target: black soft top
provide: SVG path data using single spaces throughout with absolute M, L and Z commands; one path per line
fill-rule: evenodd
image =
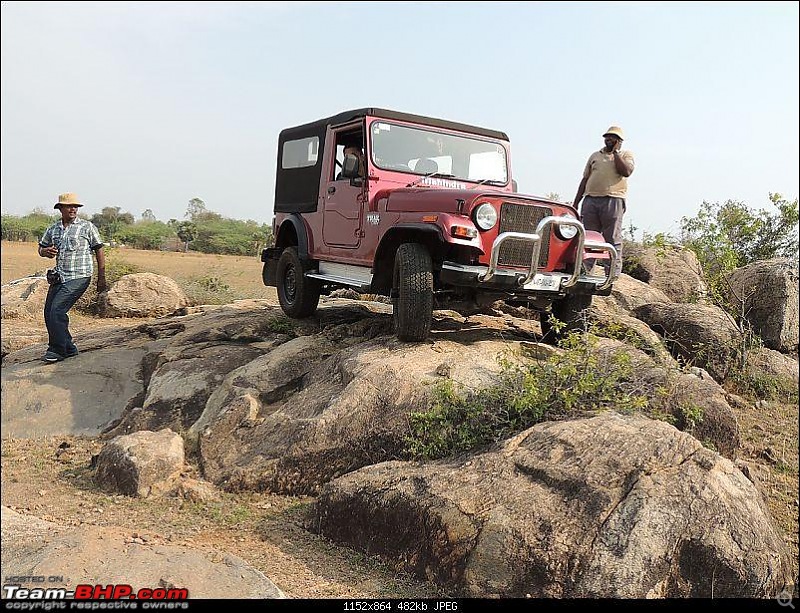
M 410 122 L 508 141 L 508 136 L 502 132 L 450 121 L 378 108 L 362 108 L 343 112 L 323 119 L 282 130 L 279 135 L 274 211 L 290 213 L 312 212 L 316 210 L 320 180 L 320 170 L 325 143 L 325 138 L 328 126 L 335 126 L 355 121 L 370 116 Z M 282 158 L 285 142 L 314 137 L 319 139 L 319 155 L 314 165 L 296 168 L 282 168 Z
M 329 125 L 339 125 L 368 116 L 399 120 L 470 133 L 487 137 L 509 141 L 508 137 L 505 133 L 498 131 L 456 122 L 373 107 L 350 110 L 332 116 L 327 118 L 283 130 L 280 136 L 291 134 L 294 138 L 309 135 L 318 134 L 320 130 L 324 131 Z

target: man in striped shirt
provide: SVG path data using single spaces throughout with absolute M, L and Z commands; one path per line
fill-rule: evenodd
M 60 195 L 54 208 L 60 210 L 62 218 L 47 229 L 39 243 L 38 252 L 41 257 L 56 258 L 54 272 L 48 271 L 48 279 L 51 283 L 44 307 L 44 316 L 48 334 L 48 348 L 43 357 L 44 362 L 53 363 L 77 355 L 78 351 L 70 334 L 68 312 L 86 291 L 90 283 L 93 272 L 92 250 L 97 260 L 97 293 L 106 291 L 105 260 L 102 241 L 97 229 L 91 222 L 78 218 L 77 210 L 82 206 L 74 192 Z

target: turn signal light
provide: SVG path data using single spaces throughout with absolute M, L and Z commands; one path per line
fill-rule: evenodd
M 452 236 L 458 238 L 470 239 L 477 237 L 478 233 L 477 229 L 473 228 L 458 226 L 452 226 L 451 231 Z

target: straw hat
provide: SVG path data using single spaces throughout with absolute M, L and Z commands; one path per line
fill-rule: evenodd
M 611 126 L 603 135 L 603 137 L 611 135 L 617 136 L 620 140 L 624 140 L 624 134 L 622 128 L 618 126 Z
M 66 205 L 83 206 L 79 201 L 77 195 L 74 193 L 64 193 L 59 195 L 58 202 L 54 205 L 54 209 L 57 209 L 61 205 Z

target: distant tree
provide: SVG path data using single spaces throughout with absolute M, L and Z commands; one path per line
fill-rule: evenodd
M 139 249 L 159 249 L 166 238 L 175 237 L 175 231 L 166 224 L 159 221 L 153 221 L 143 220 L 131 225 L 127 225 L 120 228 L 117 233 L 117 237 L 127 245 Z
M 109 240 L 114 239 L 118 230 L 125 225 L 131 225 L 135 222 L 132 214 L 128 212 L 122 212 L 120 207 L 104 207 L 101 212 L 93 215 L 91 221 L 105 238 Z
M 185 216 L 192 221 L 195 221 L 203 216 L 207 211 L 205 203 L 202 199 L 195 197 L 189 201 Z
M 156 221 L 156 217 L 152 210 L 148 208 L 142 212 L 141 217 L 141 221 Z
M 28 241 L 26 242 L 38 241 L 44 233 L 47 227 L 53 223 L 58 216 L 38 208 L 25 216 L 20 217 L 13 215 L 3 215 L 0 223 L 2 240 L 21 241 Z
M 197 236 L 197 225 L 192 221 L 180 221 L 175 227 L 176 234 L 180 240 L 184 242 L 184 252 L 188 251 L 188 247 L 190 242 L 194 241 Z
M 260 224 L 252 220 L 245 221 L 219 217 L 219 219 L 206 219 L 197 223 L 197 235 L 193 245 L 193 250 L 210 253 L 237 255 L 257 255 L 262 244 L 266 244 L 271 239 L 271 228 L 266 224 Z
M 547 199 L 556 202 L 561 202 L 561 198 L 559 193 L 555 192 L 550 192 L 545 195 L 546 200 Z

